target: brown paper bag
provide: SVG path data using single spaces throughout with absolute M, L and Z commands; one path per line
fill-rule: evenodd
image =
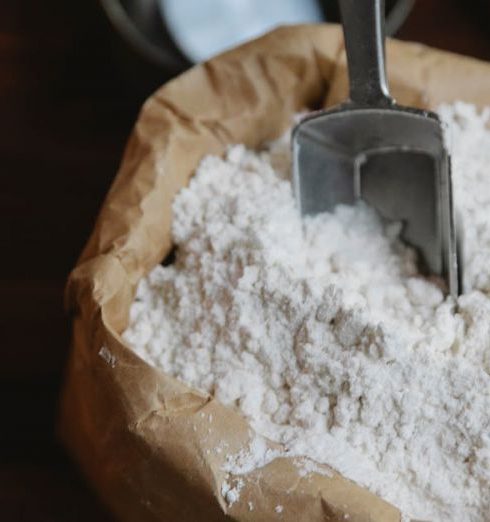
M 165 85 L 145 103 L 130 139 L 120 169 L 101 210 L 95 229 L 67 285 L 67 300 L 73 312 L 73 345 L 62 402 L 61 431 L 63 440 L 105 502 L 121 520 L 134 522 L 265 521 L 280 520 L 286 522 L 309 521 L 392 522 L 401 520 L 397 509 L 324 466 L 302 477 L 294 458 L 279 458 L 264 467 L 240 477 L 243 482 L 239 500 L 229 506 L 221 496 L 222 481 L 234 484 L 239 477 L 228 476 L 222 468 L 227 455 L 211 451 L 219 442 L 226 441 L 231 454 L 247 446 L 254 433 L 238 413 L 148 366 L 123 344 L 120 335 L 127 325 L 129 308 L 139 279 L 164 258 L 171 248 L 171 201 L 180 188 L 185 186 L 201 158 L 208 153 L 221 154 L 229 143 L 244 143 L 253 148 L 281 134 L 289 124 L 291 115 L 307 106 L 336 103 L 346 98 L 347 77 L 340 30 L 336 25 L 284 27 L 200 65 Z M 388 64 L 393 95 L 402 103 L 434 108 L 440 102 L 462 99 L 481 105 L 490 103 L 490 65 L 416 45 L 391 41 L 388 46 Z

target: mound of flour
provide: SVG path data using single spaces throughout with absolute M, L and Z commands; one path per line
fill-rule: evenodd
M 427 521 L 490 522 L 490 133 L 486 128 L 489 113 L 478 114 L 473 107 L 461 103 L 439 109 L 448 126 L 453 158 L 454 193 L 464 230 L 466 292 L 456 303 L 433 284 L 417 274 L 414 254 L 398 240 L 399 226 L 384 223 L 374 211 L 361 203 L 301 221 L 294 203 L 290 181 L 289 146 L 286 139 L 273 144 L 264 152 L 252 152 L 239 145 L 230 148 L 225 158 L 207 157 L 191 182 L 175 199 L 173 234 L 177 252 L 174 265 L 157 267 L 140 283 L 124 338 L 141 357 L 175 377 L 241 410 L 258 433 L 283 444 L 288 452 L 329 464 L 346 476 L 400 507 L 409 516 Z

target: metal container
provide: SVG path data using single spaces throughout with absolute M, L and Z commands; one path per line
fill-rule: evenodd
M 190 47 L 186 43 L 185 31 L 193 31 L 192 27 L 185 28 L 184 0 L 100 0 L 101 5 L 112 25 L 127 46 L 151 67 L 160 69 L 167 78 L 179 73 L 201 59 L 200 55 L 195 50 L 199 48 L 199 42 L 194 42 L 193 46 L 194 52 L 189 52 Z M 299 13 L 296 5 L 295 15 L 290 11 L 271 16 L 266 20 L 260 19 L 265 9 L 258 9 L 252 25 L 248 16 L 249 23 L 252 27 L 244 27 L 243 34 L 247 37 L 253 37 L 281 23 L 294 23 L 322 21 L 338 22 L 340 18 L 336 0 L 311 0 L 304 12 Z M 207 0 L 209 8 L 208 17 L 212 22 L 208 38 L 203 30 L 201 42 L 203 46 L 209 45 L 207 39 L 217 32 L 220 26 L 225 30 L 227 23 L 227 12 L 236 16 L 237 4 L 243 4 L 243 10 L 246 6 L 249 14 L 251 3 L 247 0 L 230 2 L 226 5 L 222 0 L 220 9 L 218 0 Z M 387 35 L 394 35 L 410 12 L 415 0 L 387 0 Z M 229 43 L 223 40 L 222 49 L 215 46 L 215 51 L 220 51 L 237 43 L 235 36 L 231 30 Z M 206 0 L 194 0 L 201 9 Z M 235 12 L 231 9 L 223 10 L 224 5 L 234 6 Z M 240 19 L 242 26 L 246 26 L 247 17 Z M 176 16 L 176 6 L 181 12 Z

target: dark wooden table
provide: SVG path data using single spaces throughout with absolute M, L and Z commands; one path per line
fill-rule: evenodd
M 165 81 L 165 73 L 148 68 L 148 76 L 141 76 L 137 89 L 118 65 L 117 43 L 109 37 L 110 30 L 95 0 L 41 2 L 33 0 L 1 0 L 0 5 L 0 137 L 1 183 L 0 198 L 1 286 L 0 321 L 2 333 L 0 375 L 0 519 L 4 522 L 36 522 L 107 521 L 111 519 L 64 452 L 55 435 L 57 399 L 70 341 L 70 326 L 64 314 L 62 299 L 64 282 L 91 229 L 96 213 L 116 171 L 126 138 L 142 101 L 160 81 Z M 490 20 L 470 14 L 471 0 L 418 0 L 416 8 L 398 36 L 490 60 Z

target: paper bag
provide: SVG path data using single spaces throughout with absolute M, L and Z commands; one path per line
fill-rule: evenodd
M 216 521 L 351 522 L 396 522 L 400 520 L 399 510 L 324 466 L 312 466 L 316 472 L 302 473 L 297 459 L 277 458 L 264 467 L 237 477 L 223 471 L 227 453 L 212 450 L 224 440 L 231 455 L 246 447 L 255 434 L 239 413 L 161 373 L 138 358 L 121 340 L 138 280 L 164 258 L 171 248 L 171 203 L 176 193 L 185 186 L 204 154 L 221 154 L 229 143 L 244 143 L 252 148 L 279 136 L 290 123 L 292 114 L 305 108 L 344 101 L 348 89 L 341 31 L 336 25 L 283 27 L 196 67 L 160 88 L 144 105 L 127 146 L 120 169 L 105 201 L 92 234 L 67 285 L 67 303 L 73 314 L 73 345 L 62 399 L 60 431 L 64 442 L 103 500 L 123 522 L 212 522 Z M 389 76 L 393 94 L 402 103 L 434 108 L 440 102 L 462 99 L 481 105 L 490 103 L 490 65 L 416 45 L 391 41 L 388 45 Z M 223 497 L 223 484 L 240 485 L 239 499 L 232 503 Z

